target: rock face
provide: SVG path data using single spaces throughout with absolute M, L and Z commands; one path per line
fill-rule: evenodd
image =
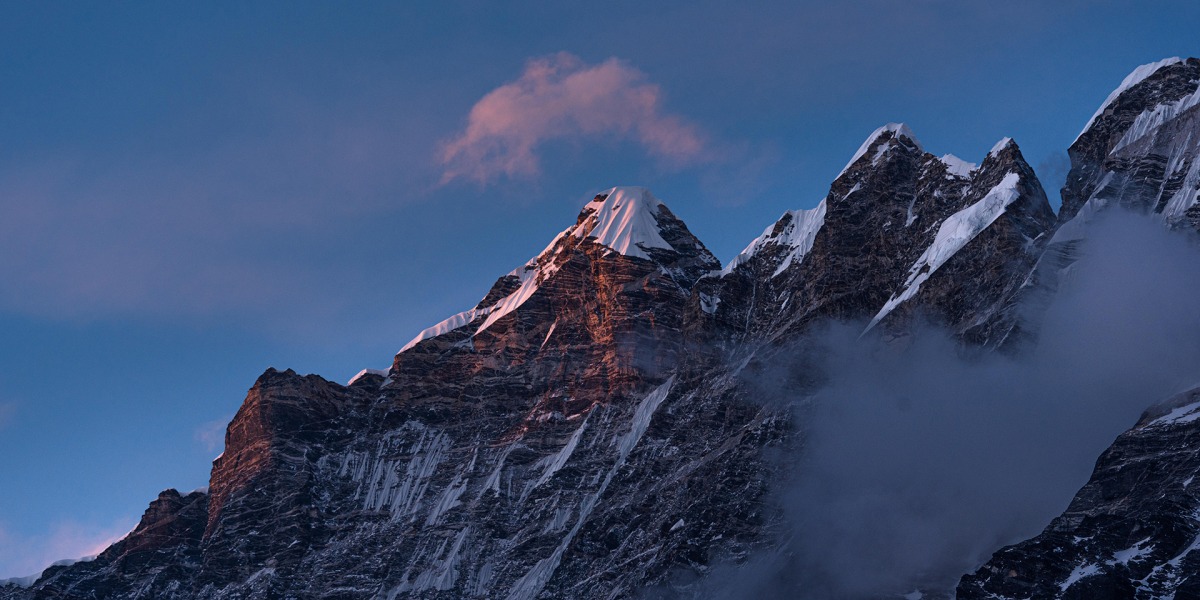
M 1195 451 L 1200 440 L 1194 414 L 1200 391 L 1193 389 L 1150 410 L 1100 457 L 1092 477 L 1066 511 L 1034 539 L 1002 549 L 975 573 L 964 577 L 958 589 L 958 598 L 1200 598 L 1200 585 L 1194 576 L 1200 566 L 1200 497 L 1188 490 L 1199 467 Z M 1061 270 L 1073 263 L 1084 224 L 1111 205 L 1161 215 L 1168 226 L 1198 227 L 1196 203 L 1200 188 L 1200 120 L 1200 59 L 1169 59 L 1138 68 L 1110 95 L 1070 149 L 1072 167 L 1063 194 L 1061 224 L 1031 278 L 1033 294 L 1053 293 Z
M 1072 501 L 1068 509 L 1035 538 L 1001 550 L 978 571 L 963 578 L 957 590 L 959 599 L 986 598 L 1061 598 L 1065 599 L 1200 598 L 1200 581 L 1195 576 L 1200 570 L 1200 486 L 1191 485 L 1200 471 L 1200 389 L 1194 389 L 1148 411 L 1134 428 L 1121 435 L 1100 457 L 1092 477 Z
M 170 490 L 148 511 L 146 523 L 189 511 L 187 524 L 152 561 L 130 562 L 138 532 L 90 563 L 50 571 L 29 589 L 3 588 L 8 597 L 221 598 L 460 598 L 609 597 L 629 595 L 681 566 L 700 566 L 717 556 L 735 556 L 761 540 L 766 521 L 761 502 L 768 472 L 761 451 L 781 438 L 787 421 L 740 397 L 733 376 L 711 367 L 705 352 L 690 352 L 683 319 L 696 279 L 721 266 L 665 205 L 641 188 L 615 188 L 585 206 L 577 221 L 530 262 L 500 279 L 480 304 L 420 334 L 399 353 L 387 375 L 364 373 L 344 387 L 314 376 L 269 370 L 257 381 L 228 430 L 225 453 L 214 462 L 210 493 L 190 495 L 185 510 Z
M 731 340 L 760 339 L 773 340 L 793 338 L 815 320 L 825 318 L 862 320 L 872 327 L 901 330 L 919 316 L 951 329 L 974 342 L 987 343 L 999 327 L 1002 309 L 1009 304 L 1036 261 L 1056 219 L 1039 182 L 1012 139 L 1001 140 L 978 166 L 949 155 L 939 157 L 924 151 L 912 132 L 901 124 L 888 124 L 869 137 L 832 185 L 826 198 L 811 212 L 789 212 L 744 250 L 723 272 L 700 281 L 700 312 L 709 314 Z
M 781 376 L 794 389 L 820 384 L 820 373 L 806 365 L 785 372 L 771 371 L 773 356 L 798 352 L 814 324 L 823 319 L 851 320 L 886 338 L 899 338 L 925 320 L 950 329 L 967 345 L 1006 348 L 1035 327 L 1015 307 L 1052 292 L 1059 272 L 1072 261 L 1082 222 L 1107 205 L 1123 204 L 1163 214 L 1170 224 L 1191 223 L 1200 175 L 1196 103 L 1200 61 L 1174 59 L 1139 69 L 1111 96 L 1071 148 L 1073 165 L 1058 218 L 1015 142 L 1003 139 L 977 164 L 926 152 L 908 127 L 890 123 L 869 136 L 815 209 L 788 211 L 724 268 L 664 204 L 642 188 L 614 188 L 598 196 L 538 256 L 501 278 L 477 305 L 427 329 L 401 349 L 388 372 L 364 372 L 343 386 L 312 375 L 270 369 L 255 383 L 227 432 L 225 453 L 214 462 L 209 490 L 183 495 L 169 489 L 150 505 L 138 528 L 91 561 L 51 568 L 28 586 L 0 583 L 0 599 L 101 598 L 225 599 L 324 598 L 630 598 L 678 570 L 697 572 L 779 542 L 778 520 L 767 501 L 778 464 L 767 459 L 778 448 L 803 448 L 804 430 L 754 382 Z M 1200 464 L 1193 454 L 1200 391 L 1148 415 L 1102 457 L 1092 481 L 1041 537 L 1004 550 L 958 587 L 962 598 L 1189 596 L 1200 520 L 1189 486 Z
M 1200 190 L 1200 110 L 1200 60 L 1173 58 L 1140 67 L 1130 74 L 1103 104 L 1068 151 L 1072 166 L 1062 191 L 1063 203 L 1058 220 L 1065 223 L 1080 214 L 1112 204 L 1163 215 L 1172 224 L 1184 222 L 1194 227 L 1200 225 L 1197 204 Z
M 182 583 L 194 577 L 199 569 L 202 558 L 200 544 L 207 517 L 208 495 L 200 490 L 183 496 L 175 490 L 165 490 L 150 504 L 136 528 L 123 539 L 115 543 L 92 560 L 47 569 L 33 587 L 27 590 L 12 586 L 0 587 L 0 597 L 63 598 L 168 597 L 178 593 Z
M 91 562 L 52 570 L 29 588 L 4 587 L 0 595 L 16 598 L 396 598 L 625 598 L 681 569 L 702 570 L 713 561 L 735 559 L 771 541 L 773 519 L 764 500 L 774 467 L 765 457 L 774 445 L 798 443 L 789 418 L 739 375 L 762 364 L 758 343 L 800 338 L 807 324 L 823 317 L 875 318 L 872 324 L 900 329 L 922 310 L 966 334 L 1019 284 L 1053 218 L 1039 184 L 1012 141 L 999 144 L 979 166 L 926 154 L 906 127 L 888 125 L 870 137 L 817 209 L 788 213 L 725 270 L 669 209 L 643 188 L 613 188 L 584 207 L 577 220 L 536 257 L 499 280 L 478 305 L 429 328 L 401 349 L 388 373 L 363 373 L 344 387 L 312 375 L 269 370 L 256 382 L 229 428 L 225 453 L 214 462 L 210 490 L 182 497 L 170 490 L 152 505 L 138 531 Z M 164 531 L 150 545 L 143 531 Z

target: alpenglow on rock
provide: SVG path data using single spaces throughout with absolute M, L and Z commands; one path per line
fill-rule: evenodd
M 227 432 L 225 453 L 215 461 L 209 494 L 164 492 L 132 535 L 83 567 L 52 568 L 30 588 L 7 586 L 0 597 L 72 598 L 93 593 L 115 598 L 275 598 L 300 597 L 389 598 L 600 598 L 631 594 L 682 565 L 700 566 L 715 556 L 739 556 L 760 540 L 765 521 L 759 505 L 765 489 L 762 449 L 782 428 L 761 406 L 740 399 L 727 379 L 705 380 L 707 369 L 689 368 L 683 319 L 695 280 L 721 266 L 665 205 L 640 188 L 615 188 L 597 196 L 542 254 L 498 282 L 473 312 L 425 331 L 399 353 L 386 375 L 364 371 L 345 387 L 313 375 L 269 370 L 258 379 Z M 171 532 L 153 545 L 141 543 L 142 531 Z

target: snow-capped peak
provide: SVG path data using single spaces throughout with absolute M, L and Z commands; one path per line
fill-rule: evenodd
M 1148 78 L 1162 68 L 1183 62 L 1180 57 L 1171 57 L 1152 63 L 1142 65 L 1133 70 L 1121 83 L 1115 90 L 1111 92 L 1095 113 L 1089 120 L 1075 140 L 1084 134 L 1114 101 L 1124 92 Z
M 509 273 L 505 278 L 515 278 L 516 289 L 489 306 L 478 306 L 454 315 L 437 324 L 422 331 L 398 352 L 403 353 L 420 342 L 469 325 L 483 319 L 473 336 L 483 332 L 498 320 L 524 304 L 561 265 L 560 256 L 569 245 L 562 241 L 571 237 L 584 243 L 596 243 L 622 255 L 652 260 L 645 250 L 650 248 L 675 249 L 662 237 L 658 216 L 666 206 L 643 187 L 614 187 L 595 196 L 582 210 L 576 224 L 557 235 L 544 250 L 524 265 Z M 700 247 L 700 251 L 707 254 L 707 250 Z
M 839 177 L 860 160 L 877 140 L 886 133 L 891 133 L 894 140 L 901 137 L 909 139 L 918 149 L 924 149 L 909 127 L 902 123 L 889 123 L 877 129 L 866 139 L 839 174 Z M 876 150 L 876 155 L 872 158 L 873 162 L 879 158 L 890 145 Z
M 995 144 L 989 152 L 988 156 L 991 157 L 997 155 L 1009 146 L 1015 143 L 1011 137 L 1004 137 Z
M 656 216 L 662 203 L 645 188 L 637 187 L 615 187 L 598 195 L 584 207 L 583 214 L 589 214 L 588 218 L 570 230 L 570 234 L 578 238 L 593 238 L 595 242 L 603 245 L 624 255 L 649 259 L 646 248 L 673 248 L 661 236 Z
M 738 266 L 745 263 L 768 246 L 779 246 L 790 247 L 772 275 L 774 277 L 786 270 L 792 263 L 802 259 L 812 248 L 816 234 L 823 224 L 826 212 L 826 202 L 824 198 L 814 209 L 787 211 L 776 223 L 766 229 L 760 236 L 755 239 L 721 271 L 722 275 L 730 273 Z M 780 229 L 778 223 L 785 219 L 789 221 Z
M 952 154 L 944 154 L 939 160 L 946 166 L 948 174 L 963 178 L 969 177 L 971 172 L 979 168 L 977 164 L 968 162 Z

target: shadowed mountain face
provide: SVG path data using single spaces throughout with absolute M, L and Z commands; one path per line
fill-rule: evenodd
M 1187 60 L 1170 59 L 1142 67 L 1134 71 L 1102 106 L 1070 148 L 1071 169 L 1062 192 L 1063 202 L 1058 221 L 1065 222 L 1088 210 L 1115 204 L 1142 211 L 1162 214 L 1171 223 L 1186 222 L 1195 227 L 1200 224 L 1195 207 L 1200 185 L 1200 109 L 1200 60 L 1192 58 Z
M 1017 301 L 1050 292 L 1070 257 L 1072 224 L 1111 203 L 1145 206 L 1176 223 L 1190 218 L 1189 184 L 1200 135 L 1192 136 L 1198 60 L 1142 68 L 1109 100 L 1070 151 L 1074 163 L 1057 220 L 1035 175 L 1012 140 L 1004 139 L 977 164 L 927 153 L 907 126 L 890 124 L 870 135 L 815 209 L 787 212 L 724 268 L 664 204 L 643 188 L 615 188 L 597 196 L 541 254 L 499 279 L 479 304 L 429 328 L 403 347 L 387 372 L 364 372 L 344 386 L 310 375 L 267 370 L 254 385 L 230 426 L 207 491 L 161 493 L 132 533 L 91 561 L 49 569 L 31 586 L 0 585 L 0 598 L 625 598 L 681 572 L 699 572 L 780 542 L 779 516 L 769 500 L 780 466 L 772 455 L 805 447 L 805 428 L 760 385 L 768 376 L 799 392 L 815 388 L 823 376 L 816 361 L 788 360 L 783 373 L 770 370 L 775 358 L 796 353 L 822 319 L 860 321 L 872 335 L 901 339 L 919 323 L 931 322 L 951 331 L 965 346 L 995 348 L 1031 327 Z M 1076 561 L 1146 537 L 1162 557 L 1192 542 L 1197 524 L 1181 473 L 1190 471 L 1191 420 L 1184 416 L 1167 423 L 1147 419 L 1104 455 L 1096 478 L 1048 532 L 1054 544 L 1095 529 L 1092 540 L 1060 557 L 1041 538 L 1003 552 L 959 587 L 963 597 L 996 597 L 1071 577 Z M 1177 496 L 1160 496 L 1121 473 L 1131 461 L 1149 466 Z M 1091 572 L 1090 597 L 1129 584 L 1131 558 L 1103 578 Z M 1162 568 L 1155 576 L 1180 591 L 1182 579 Z M 1160 186 L 1138 175 L 1162 162 Z
M 1004 139 L 977 166 L 950 155 L 939 158 L 924 151 L 907 126 L 892 124 L 875 131 L 831 186 L 830 192 L 817 208 L 806 213 L 788 213 L 754 242 L 721 274 L 700 281 L 701 312 L 710 314 L 728 339 L 742 342 L 748 339 L 790 340 L 818 319 L 868 320 L 871 326 L 901 331 L 918 314 L 980 343 L 992 343 L 998 323 L 1004 322 L 1004 309 L 1030 271 L 1054 223 L 1054 216 L 1038 180 L 1013 141 Z
M 1191 486 L 1200 469 L 1200 429 L 1195 422 L 1200 415 L 1200 390 L 1192 390 L 1148 411 L 1134 428 L 1121 435 L 1100 457 L 1090 480 L 1065 511 L 1036 538 L 1001 550 L 980 570 L 964 578 L 958 588 L 958 598 L 1200 598 L 1200 581 L 1195 577 L 1200 565 L 1200 488 Z
M 1200 559 L 1200 500 L 1191 484 L 1200 467 L 1196 460 L 1200 428 L 1194 414 L 1198 391 L 1192 390 L 1155 406 L 1098 458 L 1093 475 L 1064 512 L 1036 538 L 999 550 L 989 562 L 963 579 L 958 588 L 958 598 L 1200 598 L 1200 584 L 1195 577 Z M 1062 223 L 1034 277 L 1056 282 L 1073 261 L 1083 224 L 1113 204 L 1161 216 L 1168 226 L 1197 228 L 1196 203 L 1200 193 L 1200 134 L 1197 107 L 1200 102 L 1200 59 L 1170 59 L 1136 69 L 1103 105 L 1070 150 L 1072 169 L 1063 191 L 1064 203 L 1059 219 Z M 1144 398 L 1148 405 L 1160 399 Z

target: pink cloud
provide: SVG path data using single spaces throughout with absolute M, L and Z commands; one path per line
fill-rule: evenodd
M 697 128 L 680 117 L 664 111 L 661 87 L 648 81 L 644 73 L 616 58 L 590 66 L 575 56 L 564 52 L 529 61 L 520 77 L 489 92 L 472 107 L 465 130 L 443 144 L 440 158 L 444 168 L 443 183 L 461 177 L 484 183 L 500 177 L 531 177 L 540 174 L 539 146 L 551 140 L 609 138 L 636 141 L 648 154 L 676 167 L 706 160 L 705 140 Z
M 72 521 L 64 521 L 53 526 L 52 530 L 39 535 L 24 535 L 13 532 L 0 524 L 0 579 L 34 575 L 58 561 L 93 557 L 126 535 L 137 522 L 131 518 L 124 518 L 108 525 L 84 524 Z

